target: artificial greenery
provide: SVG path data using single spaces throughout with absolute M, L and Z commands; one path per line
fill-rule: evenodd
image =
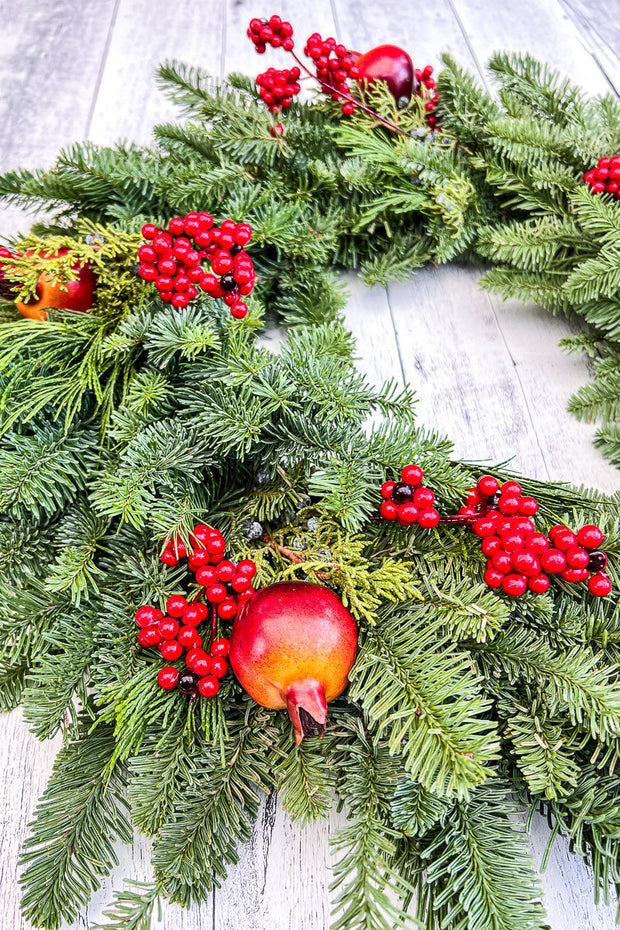
M 186 123 L 158 127 L 152 148 L 74 146 L 50 172 L 14 172 L 0 179 L 3 196 L 50 209 L 50 224 L 39 223 L 23 251 L 70 249 L 59 276 L 77 259 L 93 261 L 101 282 L 91 314 L 50 311 L 48 322 L 21 320 L 7 301 L 3 311 L 0 431 L 0 641 L 3 708 L 21 704 L 35 733 L 44 739 L 62 730 L 65 741 L 24 850 L 24 914 L 37 926 L 52 929 L 76 915 L 114 863 L 113 840 L 128 840 L 132 825 L 153 837 L 154 882 L 120 892 L 108 913 L 106 928 L 145 930 L 160 898 L 188 905 L 204 900 L 236 860 L 263 795 L 279 791 L 291 816 L 304 822 L 326 814 L 334 793 L 346 804 L 351 822 L 334 836 L 334 928 L 368 930 L 402 927 L 532 930 L 546 926 L 535 874 L 514 816 L 514 792 L 572 838 L 576 851 L 593 864 L 597 893 L 620 883 L 616 757 L 620 727 L 618 574 L 619 500 L 522 479 L 524 490 L 540 500 L 542 524 L 599 522 L 606 535 L 614 593 L 598 602 L 582 587 L 554 583 L 547 594 L 511 600 L 483 584 L 484 560 L 475 536 L 460 526 L 415 532 L 374 520 L 380 483 L 412 460 L 420 464 L 442 511 L 455 512 L 478 473 L 453 458 L 450 442 L 416 424 L 413 391 L 373 387 L 355 368 L 353 342 L 338 316 L 344 300 L 333 266 L 360 267 L 368 282 L 407 273 L 423 262 L 484 255 L 497 261 L 485 283 L 537 297 L 532 282 L 551 288 L 546 306 L 583 314 L 587 324 L 579 340 L 600 358 L 597 390 L 614 369 L 613 274 L 586 283 L 594 261 L 610 262 L 616 206 L 579 189 L 579 174 L 614 138 L 600 136 L 613 102 L 585 104 L 573 89 L 558 86 L 530 60 L 499 58 L 492 65 L 504 84 L 500 101 L 490 99 L 450 62 L 440 77 L 443 133 L 428 133 L 419 101 L 398 112 L 379 88 L 372 101 L 400 127 L 393 134 L 361 115 L 346 123 L 332 104 L 291 106 L 284 136 L 270 135 L 271 119 L 246 77 L 220 86 L 181 65 L 165 65 L 160 77 L 189 114 Z M 158 654 L 136 647 L 135 609 L 189 588 L 185 569 L 164 567 L 158 556 L 173 533 L 186 540 L 197 521 L 224 531 L 232 556 L 255 559 L 259 586 L 295 577 L 324 583 L 339 593 L 359 622 L 359 651 L 346 694 L 332 704 L 326 735 L 296 744 L 287 714 L 258 708 L 230 675 L 215 699 L 193 701 L 157 686 Z M 204 296 L 182 311 L 156 300 L 155 289 L 132 274 L 142 223 L 205 207 L 217 218 L 249 221 L 255 230 L 250 251 L 260 277 L 244 321 Z M 261 339 L 264 324 L 278 318 L 289 328 L 277 354 Z M 40 267 L 25 257 L 15 277 L 31 290 Z M 596 112 L 600 126 L 584 132 Z

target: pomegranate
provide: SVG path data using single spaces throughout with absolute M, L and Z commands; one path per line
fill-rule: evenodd
M 55 308 L 86 312 L 92 308 L 96 281 L 94 274 L 89 266 L 76 263 L 72 268 L 78 271 L 78 278 L 72 281 L 66 281 L 62 288 L 58 283 L 53 283 L 46 273 L 40 275 L 36 288 L 36 296 L 26 302 L 16 301 L 17 308 L 22 315 L 28 318 L 38 320 L 47 320 L 46 308 Z M 69 250 L 61 248 L 60 252 L 42 256 L 48 260 L 64 254 Z
M 394 45 L 385 44 L 372 49 L 362 54 L 355 61 L 355 65 L 360 73 L 356 79 L 361 85 L 365 82 L 371 83 L 376 80 L 385 81 L 399 108 L 406 106 L 410 99 L 414 90 L 414 69 L 412 59 L 406 51 Z
M 355 659 L 357 648 L 357 627 L 352 616 L 335 593 L 321 585 L 298 581 L 273 584 L 258 591 L 242 608 L 234 622 L 230 639 L 230 663 L 242 687 L 261 706 L 274 709 L 287 709 L 294 727 L 297 745 L 307 735 L 323 735 L 327 718 L 327 703 L 341 694 L 348 684 L 348 674 Z

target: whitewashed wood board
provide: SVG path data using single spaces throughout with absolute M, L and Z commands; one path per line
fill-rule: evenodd
M 166 56 L 189 62 L 220 76 L 232 69 L 252 74 L 280 60 L 274 52 L 257 59 L 244 34 L 249 18 L 278 12 L 293 22 L 298 44 L 315 29 L 360 50 L 387 41 L 407 47 L 417 64 L 438 64 L 440 52 L 447 51 L 485 80 L 484 61 L 494 49 L 528 50 L 580 81 L 592 92 L 605 92 L 618 77 L 617 0 L 498 0 L 439 0 L 427 6 L 403 0 L 362 4 L 349 0 L 288 0 L 273 7 L 263 0 L 196 3 L 189 0 L 92 0 L 88 4 L 67 0 L 48 5 L 40 0 L 0 0 L 0 116 L 4 130 L 0 143 L 0 169 L 49 165 L 60 147 L 84 137 L 105 145 L 121 137 L 145 143 L 153 123 L 174 117 L 174 111 L 154 86 L 155 67 Z M 591 446 L 593 427 L 576 421 L 565 412 L 569 395 L 589 377 L 585 361 L 559 351 L 557 344 L 570 328 L 536 307 L 501 301 L 477 288 L 475 269 L 426 268 L 408 282 L 368 289 L 350 274 L 347 321 L 357 339 L 360 364 L 374 383 L 394 377 L 418 389 L 418 421 L 452 437 L 456 456 L 483 462 L 512 458 L 515 467 L 536 477 L 567 480 L 617 491 L 619 476 Z M 328 927 L 331 866 L 328 832 L 344 822 L 344 814 L 333 811 L 328 821 L 302 830 L 288 819 L 274 797 L 264 801 L 251 838 L 225 883 L 204 906 L 185 912 L 168 905 L 156 925 L 160 930 L 321 930 Z M 40 745 L 24 726 L 19 711 L 0 719 L 5 761 L 0 764 L 0 927 L 24 930 L 16 882 L 18 850 L 50 770 L 59 741 Z M 593 906 L 590 874 L 561 840 L 555 847 L 542 881 L 551 930 L 612 930 L 613 909 Z M 113 887 L 121 887 L 123 877 L 146 879 L 150 874 L 148 841 L 138 836 L 132 849 L 119 850 L 120 864 L 75 925 L 85 930 L 98 921 Z M 20 211 L 6 208 L 0 214 L 6 236 L 28 226 Z M 545 823 L 536 819 L 531 836 L 534 855 L 540 861 L 548 836 Z

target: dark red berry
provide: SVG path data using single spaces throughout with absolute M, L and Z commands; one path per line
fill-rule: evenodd
M 602 551 L 591 551 L 589 554 L 589 559 L 586 567 L 587 567 L 590 572 L 595 573 L 599 572 L 605 569 L 608 563 L 608 558 L 606 553 Z
M 180 691 L 185 694 L 192 694 L 197 688 L 199 680 L 198 675 L 197 675 L 189 669 L 184 669 L 179 675 L 177 686 Z
M 392 492 L 392 499 L 400 504 L 411 501 L 413 499 L 414 489 L 412 485 L 404 481 L 395 483 Z

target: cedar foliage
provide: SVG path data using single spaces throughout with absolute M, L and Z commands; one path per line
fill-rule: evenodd
M 450 442 L 416 425 L 413 391 L 371 385 L 354 367 L 354 346 L 338 315 L 345 299 L 332 267 L 359 267 L 370 283 L 408 273 L 423 262 L 481 255 L 495 260 L 485 285 L 541 300 L 552 309 L 581 313 L 587 324 L 579 344 L 596 353 L 599 377 L 582 401 L 590 416 L 608 412 L 605 435 L 614 436 L 612 393 L 617 336 L 612 258 L 618 242 L 617 207 L 578 188 L 587 157 L 614 144 L 614 101 L 587 102 L 529 59 L 498 57 L 491 64 L 503 86 L 500 101 L 492 101 L 449 61 L 441 77 L 443 133 L 428 132 L 418 101 L 399 113 L 381 88 L 372 101 L 404 131 L 395 137 L 361 116 L 339 122 L 332 104 L 291 106 L 284 138 L 270 135 L 271 120 L 247 77 L 233 76 L 223 85 L 177 63 L 162 66 L 160 80 L 186 112 L 185 122 L 157 127 L 152 147 L 75 145 L 47 172 L 14 171 L 0 179 L 3 198 L 48 209 L 49 221 L 36 226 L 25 248 L 69 247 L 66 265 L 89 256 L 84 240 L 94 229 L 105 245 L 96 260 L 101 286 L 91 315 L 52 312 L 48 323 L 23 322 L 6 303 L 0 328 L 2 405 L 0 411 L 0 647 L 3 708 L 23 702 L 27 719 L 42 739 L 62 729 L 66 742 L 36 814 L 24 853 L 24 912 L 34 925 L 52 929 L 75 917 L 114 862 L 113 839 L 130 839 L 130 824 L 153 836 L 154 882 L 120 892 L 107 915 L 107 928 L 146 930 L 159 897 L 186 905 L 204 900 L 237 858 L 263 795 L 279 791 L 291 816 L 304 822 L 326 814 L 333 791 L 346 803 L 351 823 L 334 837 L 334 928 L 370 930 L 405 927 L 532 930 L 546 926 L 534 874 L 509 791 L 542 808 L 593 867 L 597 891 L 620 883 L 616 757 L 620 727 L 618 573 L 620 504 L 564 486 L 521 481 L 541 502 L 542 524 L 598 522 L 607 534 L 614 594 L 599 604 L 581 589 L 553 584 L 548 594 L 511 601 L 482 585 L 483 562 L 475 536 L 457 528 L 414 532 L 372 521 L 381 481 L 415 459 L 444 511 L 454 511 L 477 474 L 453 458 Z M 159 558 L 163 541 L 178 532 L 186 540 L 195 522 L 208 522 L 225 532 L 231 554 L 256 560 L 259 585 L 297 576 L 323 582 L 338 592 L 360 623 L 360 648 L 348 692 L 332 705 L 326 736 L 295 747 L 287 715 L 256 707 L 230 675 L 215 700 L 189 703 L 183 695 L 157 688 L 158 656 L 136 647 L 135 609 L 188 589 L 183 567 L 165 568 Z M 204 296 L 178 312 L 132 275 L 141 223 L 207 207 L 215 217 L 249 221 L 255 229 L 251 253 L 260 277 L 244 322 Z M 260 336 L 265 324 L 278 318 L 289 328 L 277 354 Z M 23 260 L 19 282 L 32 288 L 36 267 Z M 15 403 L 28 385 L 32 402 Z

